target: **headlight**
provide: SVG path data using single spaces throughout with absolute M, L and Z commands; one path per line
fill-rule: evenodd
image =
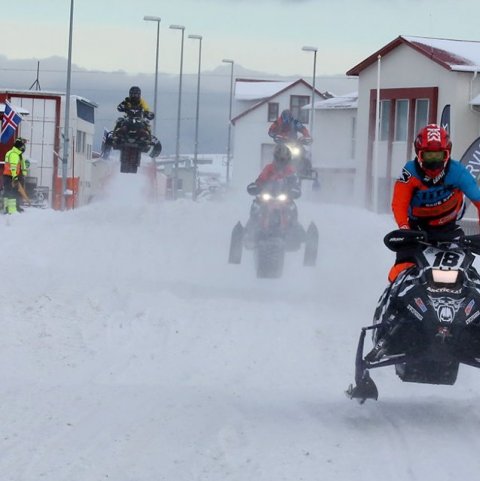
M 285 194 L 281 194 L 276 197 L 277 202 L 278 201 L 283 202 L 287 200 L 288 198 L 289 197 Z
M 458 276 L 458 271 L 456 270 L 446 270 L 432 269 L 433 282 L 437 283 L 448 284 L 452 284 L 456 283 Z
M 271 194 L 267 193 L 264 193 L 261 195 L 261 199 L 264 201 L 268 201 L 272 198 Z
M 300 148 L 296 147 L 291 147 L 290 149 L 292 157 L 293 156 L 298 156 L 300 153 Z

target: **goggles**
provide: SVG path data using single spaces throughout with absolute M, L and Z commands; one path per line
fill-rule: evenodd
M 448 159 L 449 155 L 448 151 L 444 150 L 438 151 L 420 151 L 419 154 L 420 159 L 423 163 L 427 164 L 443 163 Z

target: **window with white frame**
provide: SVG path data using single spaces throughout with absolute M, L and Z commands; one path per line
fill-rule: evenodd
M 387 141 L 389 138 L 390 123 L 391 101 L 389 100 L 382 100 L 380 103 L 380 110 L 379 141 Z
M 77 153 L 85 153 L 86 147 L 86 133 L 82 131 L 78 130 L 77 129 L 76 142 L 76 149 L 75 149 Z
M 302 108 L 310 102 L 310 96 L 292 95 L 290 98 L 290 109 L 293 116 L 301 122 L 305 124 L 309 124 L 309 110 L 302 110 Z
M 409 101 L 405 99 L 401 99 L 396 101 L 395 119 L 395 129 L 394 140 L 403 142 L 407 141 L 408 127 L 408 111 Z
M 268 104 L 268 121 L 271 122 L 275 121 L 278 118 L 279 114 L 279 104 L 275 102 L 271 102 L 269 103 Z
M 428 124 L 429 100 L 427 99 L 417 99 L 416 101 L 415 118 L 414 131 L 416 135 L 419 132 L 421 128 Z

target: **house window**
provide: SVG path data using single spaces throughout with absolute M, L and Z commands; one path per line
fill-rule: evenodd
M 277 103 L 275 103 L 271 102 L 273 103 L 268 103 L 268 121 L 271 122 L 275 121 L 278 118 L 279 114 L 279 104 Z
M 78 98 L 76 102 L 77 108 L 77 114 L 78 118 L 82 119 L 90 123 L 94 124 L 94 107 L 90 104 L 83 101 L 79 99 Z
M 396 100 L 395 123 L 395 141 L 400 141 L 404 142 L 407 141 L 408 119 L 408 99 Z
M 302 110 L 302 107 L 310 103 L 310 97 L 306 96 L 292 95 L 290 98 L 290 109 L 294 117 L 304 124 L 308 124 L 309 120 L 309 110 Z
M 76 141 L 76 152 L 79 153 L 84 153 L 86 148 L 86 133 L 81 131 L 77 130 Z
M 419 132 L 421 128 L 422 128 L 428 124 L 429 100 L 427 99 L 417 99 L 416 102 L 415 117 L 415 121 L 414 130 L 415 134 Z
M 391 102 L 390 100 L 382 100 L 380 103 L 380 124 L 379 141 L 387 141 L 389 137 L 390 122 Z

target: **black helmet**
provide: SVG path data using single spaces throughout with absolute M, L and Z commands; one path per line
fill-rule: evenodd
M 132 86 L 129 91 L 129 95 L 130 99 L 136 101 L 140 101 L 141 97 L 141 89 L 137 86 Z
M 14 147 L 15 147 L 22 151 L 23 153 L 25 150 L 25 143 L 26 143 L 25 139 L 19 137 L 19 138 L 16 139 L 14 143 Z
M 274 162 L 280 165 L 286 165 L 291 159 L 291 153 L 289 148 L 284 144 L 277 144 L 274 149 L 274 153 L 273 154 L 274 158 Z

